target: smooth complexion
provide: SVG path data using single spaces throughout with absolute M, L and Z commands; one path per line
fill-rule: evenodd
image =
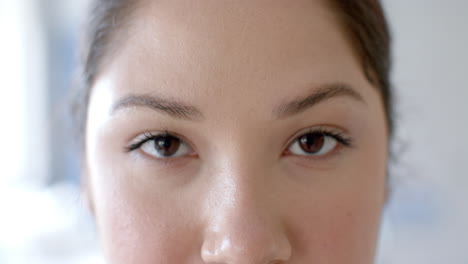
M 371 264 L 373 260 L 381 212 L 384 203 L 387 153 L 387 131 L 382 101 L 378 91 L 365 77 L 358 57 L 336 15 L 324 2 L 307 0 L 281 1 L 160 0 L 142 4 L 132 17 L 128 28 L 122 30 L 114 45 L 92 88 L 86 132 L 86 193 L 95 215 L 106 259 L 112 264 L 197 263 L 268 263 Z M 161 156 L 152 137 L 167 133 L 175 138 L 172 157 Z M 314 156 L 303 150 L 297 139 L 312 131 L 321 136 Z

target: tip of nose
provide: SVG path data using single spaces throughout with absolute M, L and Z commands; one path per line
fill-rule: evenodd
M 276 240 L 266 241 L 255 241 L 255 239 L 250 241 L 239 241 L 237 244 L 225 236 L 223 239 L 219 239 L 205 240 L 201 251 L 202 259 L 207 263 L 224 263 L 228 264 L 235 263 L 270 264 L 277 264 L 286 262 L 291 257 L 291 247 L 288 241 L 280 241 Z

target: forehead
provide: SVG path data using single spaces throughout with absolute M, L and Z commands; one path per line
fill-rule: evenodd
M 132 94 L 153 94 L 182 100 L 210 112 L 210 107 L 216 107 L 216 113 L 223 115 L 240 105 L 246 112 L 257 111 L 264 105 L 268 110 L 280 100 L 302 94 L 315 85 L 337 82 L 357 83 L 358 89 L 363 78 L 357 58 L 339 24 L 336 15 L 322 1 L 300 0 L 291 1 L 273 0 L 252 0 L 229 1 L 209 0 L 203 1 L 181 0 L 163 0 L 142 4 L 130 21 L 127 36 L 105 67 L 102 76 L 110 80 L 114 97 Z

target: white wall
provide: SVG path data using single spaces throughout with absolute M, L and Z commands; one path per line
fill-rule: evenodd
M 453 264 L 468 264 L 468 0 L 383 0 L 385 5 L 394 35 L 394 59 L 395 65 L 393 79 L 397 97 L 397 121 L 399 138 L 405 149 L 398 156 L 400 163 L 395 173 L 396 180 L 394 198 L 388 209 L 388 220 L 392 235 L 386 252 L 393 262 L 388 263 L 409 264 L 419 263 L 432 264 L 448 263 Z
M 0 177 L 0 187 L 7 182 L 23 180 L 26 175 L 33 175 L 40 181 L 47 173 L 48 155 L 46 106 L 47 101 L 46 84 L 46 59 L 44 37 L 39 14 L 34 1 L 20 0 L 11 1 L 1 0 L 0 5 L 0 32 L 1 36 L 0 47 L 0 93 L 2 100 L 0 104 L 0 119 L 1 123 L 0 136 L 2 140 L 0 151 L 0 159 L 2 163 L 2 177 Z

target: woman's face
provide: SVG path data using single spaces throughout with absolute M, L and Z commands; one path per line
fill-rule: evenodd
M 340 26 L 337 15 L 321 1 L 300 0 L 292 1 L 219 1 L 164 0 L 147 3 L 132 16 L 127 34 L 122 36 L 114 53 L 110 54 L 92 89 L 86 135 L 87 194 L 92 205 L 108 263 L 258 263 L 371 264 L 373 259 L 381 212 L 385 198 L 387 139 L 385 116 L 379 93 L 366 79 L 357 55 Z

